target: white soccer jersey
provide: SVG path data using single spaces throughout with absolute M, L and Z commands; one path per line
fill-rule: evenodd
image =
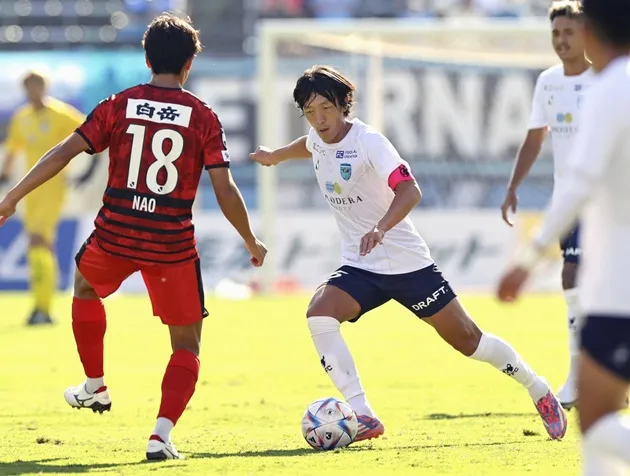
M 577 136 L 575 146 L 567 164 L 566 177 L 558 187 L 556 200 L 552 203 L 536 241 L 543 246 L 548 246 L 569 229 L 581 213 L 581 238 L 584 251 L 581 265 L 579 282 L 581 305 L 586 313 L 630 317 L 630 286 L 628 280 L 630 262 L 630 60 L 625 57 L 616 60 L 599 74 L 597 83 L 592 86 L 584 103 L 581 132 Z
M 359 256 L 361 238 L 375 226 L 388 210 L 395 196 L 388 184 L 389 175 L 402 165 L 408 166 L 391 143 L 381 134 L 359 120 L 354 119 L 350 130 L 343 140 L 335 144 L 327 144 L 321 140 L 314 129 L 310 130 L 306 147 L 312 154 L 315 171 L 320 188 L 335 217 L 342 241 L 342 264 L 381 274 L 401 274 L 419 270 L 433 264 L 428 247 L 408 217 L 387 232 L 382 245 L 377 246 L 368 256 Z
M 590 68 L 579 76 L 565 76 L 563 65 L 557 65 L 548 69 L 540 74 L 537 81 L 533 99 L 531 116 L 528 125 L 528 129 L 548 128 L 551 136 L 554 162 L 554 181 L 556 185 L 565 175 L 566 164 L 581 123 L 582 107 L 585 92 L 593 83 L 596 77 Z

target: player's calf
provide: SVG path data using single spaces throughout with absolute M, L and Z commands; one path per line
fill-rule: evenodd
M 320 364 L 329 377 L 356 413 L 359 419 L 376 420 L 380 426 L 380 435 L 383 429 L 368 401 L 352 356 L 340 332 L 341 322 L 355 318 L 361 313 L 361 307 L 351 295 L 336 286 L 326 285 L 318 289 L 312 299 L 307 312 L 307 322 Z M 368 436 L 361 438 L 362 431 L 359 427 L 359 439 L 368 439 L 376 436 Z M 366 427 L 363 432 L 370 433 L 370 428 Z
M 72 326 L 78 352 L 87 378 L 86 383 L 88 392 L 93 392 L 100 388 L 105 386 L 104 377 L 104 338 L 107 326 L 105 309 L 103 303 L 84 277 L 77 271 L 75 275 L 75 295 L 72 306 Z
M 560 404 L 545 380 L 538 376 L 509 344 L 500 338 L 491 334 L 482 332 L 474 323 L 456 299 L 455 299 L 431 318 L 429 322 L 445 341 L 464 354 L 475 360 L 486 362 L 518 382 L 526 388 L 536 407 L 542 419 L 549 436 L 554 439 L 562 438 L 565 434 L 567 425 L 566 416 Z
M 202 324 L 202 320 L 187 326 L 169 326 L 173 351 L 162 382 L 162 396 L 156 424 L 149 440 L 146 457 L 150 460 L 178 459 L 182 458 L 175 448 L 171 440 L 171 432 L 183 413 L 195 390 L 200 368 L 199 354 Z

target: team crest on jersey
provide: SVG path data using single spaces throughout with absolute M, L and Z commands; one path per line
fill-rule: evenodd
M 340 165 L 340 173 L 342 178 L 347 181 L 351 178 L 352 172 L 352 165 L 348 163 L 343 163 L 341 164 Z

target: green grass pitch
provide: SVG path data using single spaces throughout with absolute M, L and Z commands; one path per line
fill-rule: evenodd
M 517 383 L 488 366 L 460 356 L 439 339 L 434 331 L 393 302 L 341 328 L 352 350 L 371 403 L 386 426 L 385 437 L 326 454 L 310 449 L 301 436 L 300 421 L 306 406 L 317 398 L 337 394 L 322 369 L 309 337 L 304 315 L 308 296 L 258 298 L 240 303 L 207 299 L 210 315 L 205 322 L 201 359 L 201 373 L 193 399 L 172 435 L 185 460 L 162 463 L 144 463 L 144 454 L 159 404 L 161 379 L 170 354 L 168 331 L 151 315 L 148 300 L 143 297 L 116 297 L 107 301 L 106 380 L 112 395 L 112 411 L 102 415 L 70 409 L 63 400 L 63 388 L 82 382 L 83 377 L 70 326 L 70 298 L 63 296 L 56 301 L 57 325 L 46 328 L 26 328 L 23 323 L 31 303 L 27 295 L 0 295 L 0 410 L 1 441 L 0 474 L 237 474 L 299 475 L 314 474 L 353 474 L 492 475 L 576 475 L 580 464 L 576 411 L 569 412 L 569 430 L 563 442 L 550 441 L 527 393 Z M 539 374 L 546 376 L 555 389 L 561 384 L 567 369 L 566 323 L 564 305 L 560 296 L 531 296 L 514 306 L 501 306 L 489 297 L 463 296 L 462 301 L 481 327 L 510 341 Z

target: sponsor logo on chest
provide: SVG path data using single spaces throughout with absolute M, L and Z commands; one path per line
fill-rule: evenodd
M 352 149 L 353 150 L 337 150 L 336 154 L 336 158 L 339 159 L 354 159 L 358 157 L 358 154 L 356 150 Z

